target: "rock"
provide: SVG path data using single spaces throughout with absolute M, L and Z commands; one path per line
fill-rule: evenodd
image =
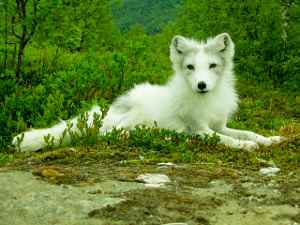
M 280 168 L 279 168 L 275 166 L 271 166 L 273 167 L 268 167 L 262 168 L 260 169 L 260 173 L 265 176 L 273 176 L 280 171 Z
M 123 182 L 113 181 L 94 184 L 90 186 L 79 187 L 70 185 L 54 185 L 39 179 L 30 172 L 14 171 L 0 173 L 0 224 L 7 225 L 52 225 L 50 224 L 65 225 L 75 224 L 78 225 L 101 225 L 108 224 L 99 220 L 93 220 L 88 218 L 88 213 L 93 210 L 105 207 L 108 205 L 115 205 L 125 200 L 106 193 L 110 192 L 117 193 L 123 193 L 124 190 L 132 190 L 144 188 L 143 185 L 133 182 Z M 52 168 L 46 171 L 42 170 L 40 175 L 48 176 L 56 176 L 58 172 Z M 117 187 L 112 190 L 113 186 Z M 106 192 L 101 194 L 101 191 Z
M 165 185 L 167 183 L 171 182 L 168 176 L 164 174 L 155 174 L 148 173 L 140 175 L 135 179 L 138 181 L 145 183 L 145 186 L 148 187 L 161 187 Z
M 173 163 L 169 162 L 165 163 L 165 162 L 161 163 L 156 164 L 160 167 L 158 168 L 164 168 L 177 167 L 177 165 Z

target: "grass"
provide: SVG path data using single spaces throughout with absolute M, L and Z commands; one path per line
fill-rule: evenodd
M 0 155 L 0 164 L 17 163 L 28 161 L 67 163 L 73 163 L 76 161 L 116 161 L 126 164 L 143 164 L 169 161 L 177 163 L 202 163 L 224 165 L 232 167 L 240 167 L 258 170 L 262 163 L 261 159 L 268 161 L 272 160 L 277 165 L 282 168 L 287 170 L 298 167 L 300 160 L 300 123 L 299 119 L 300 109 L 293 103 L 300 97 L 296 95 L 286 95 L 279 89 L 270 89 L 266 91 L 265 87 L 249 81 L 239 82 L 238 89 L 241 94 L 240 110 L 235 115 L 229 126 L 237 128 L 251 130 L 266 135 L 281 135 L 289 138 L 281 144 L 268 147 L 263 147 L 252 153 L 235 149 L 230 149 L 222 145 L 218 144 L 218 138 L 216 137 L 202 139 L 198 136 L 190 136 L 186 134 L 179 134 L 172 131 L 140 127 L 131 132 L 115 131 L 105 136 L 98 138 L 98 127 L 102 125 L 99 117 L 94 127 L 83 133 L 83 138 L 72 134 L 72 148 L 68 147 L 53 149 L 49 145 L 49 149 L 34 153 L 20 153 L 9 151 Z

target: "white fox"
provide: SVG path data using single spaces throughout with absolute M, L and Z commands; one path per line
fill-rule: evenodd
M 226 126 L 228 118 L 236 111 L 238 104 L 238 96 L 235 90 L 235 81 L 233 69 L 234 45 L 228 33 L 223 33 L 201 42 L 180 36 L 176 36 L 172 39 L 170 47 L 170 57 L 175 73 L 165 85 L 152 85 L 148 83 L 139 84 L 114 101 L 103 120 L 103 124 L 99 131 L 101 136 L 113 129 L 133 129 L 138 125 L 145 125 L 149 127 L 157 126 L 159 128 L 163 128 L 192 134 L 205 135 L 212 135 L 216 134 L 220 139 L 220 143 L 233 148 L 249 150 L 257 149 L 261 145 L 268 146 L 272 144 L 281 142 L 283 138 L 279 136 L 265 137 L 250 131 L 231 129 Z M 45 147 L 44 136 L 50 134 L 55 139 L 54 144 L 58 145 L 58 142 L 62 137 L 63 132 L 66 128 L 66 122 L 63 122 L 51 128 L 28 131 L 15 137 L 13 140 L 14 145 L 24 135 L 22 142 L 18 145 L 21 151 L 34 151 Z M 89 123 L 92 123 L 93 113 L 101 114 L 100 107 L 94 106 L 88 113 Z M 76 125 L 70 129 L 76 132 Z M 68 135 L 63 142 L 68 142 Z M 71 121 L 75 124 L 76 118 Z

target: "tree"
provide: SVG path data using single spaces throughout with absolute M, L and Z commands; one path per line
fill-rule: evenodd
M 46 43 L 74 51 L 83 51 L 90 48 L 94 48 L 113 43 L 113 36 L 118 33 L 116 27 L 113 23 L 112 17 L 110 13 L 110 5 L 108 0 L 88 0 L 84 1 L 78 0 L 57 0 L 57 5 L 49 9 L 48 15 L 40 24 L 39 29 L 36 35 L 37 39 L 36 40 L 42 45 Z
M 31 11 L 30 13 L 28 5 L 27 5 L 29 1 L 27 0 L 16 0 L 16 3 L 15 14 L 12 18 L 12 32 L 15 37 L 18 41 L 19 48 L 18 49 L 18 55 L 16 67 L 16 78 L 20 80 L 21 67 L 23 63 L 24 54 L 26 46 L 33 36 L 36 30 L 36 28 L 38 24 L 37 12 L 38 8 L 39 0 L 34 0 L 30 1 L 31 3 Z
M 4 3 L 3 1 L 4 8 L 3 6 L 4 12 L 4 33 L 3 31 L 4 35 L 4 43 L 5 47 L 4 48 L 3 65 L 3 72 L 7 71 L 6 70 L 7 64 L 8 48 L 8 22 L 9 24 L 8 17 L 8 8 L 7 1 L 5 1 Z

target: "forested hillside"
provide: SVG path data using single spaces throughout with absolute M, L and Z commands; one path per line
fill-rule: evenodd
M 122 32 L 128 32 L 133 25 L 139 25 L 145 28 L 146 33 L 150 34 L 154 34 L 162 31 L 163 28 L 174 19 L 179 8 L 182 4 L 183 0 L 124 0 L 122 1 L 116 0 L 112 2 L 112 13 L 118 26 Z
M 296 121 L 300 114 L 299 99 L 300 75 L 300 18 L 300 5 L 298 1 L 288 0 L 283 1 L 273 0 L 268 1 L 252 0 L 243 1 L 227 0 L 215 0 L 214 4 L 205 0 L 172 0 L 133 0 L 114 2 L 111 11 L 111 3 L 107 0 L 57 0 L 53 1 L 43 0 L 0 0 L 0 29 L 0 151 L 6 152 L 13 135 L 32 127 L 48 127 L 60 119 L 66 119 L 89 107 L 93 103 L 97 102 L 105 108 L 114 98 L 130 88 L 135 84 L 147 80 L 153 83 L 164 83 L 172 73 L 168 55 L 170 39 L 176 34 L 202 39 L 223 32 L 229 32 L 236 45 L 236 54 L 235 58 L 239 92 L 242 97 L 241 109 L 232 125 L 267 132 L 271 130 L 278 130 L 290 121 Z M 137 23 L 143 26 L 132 26 Z

